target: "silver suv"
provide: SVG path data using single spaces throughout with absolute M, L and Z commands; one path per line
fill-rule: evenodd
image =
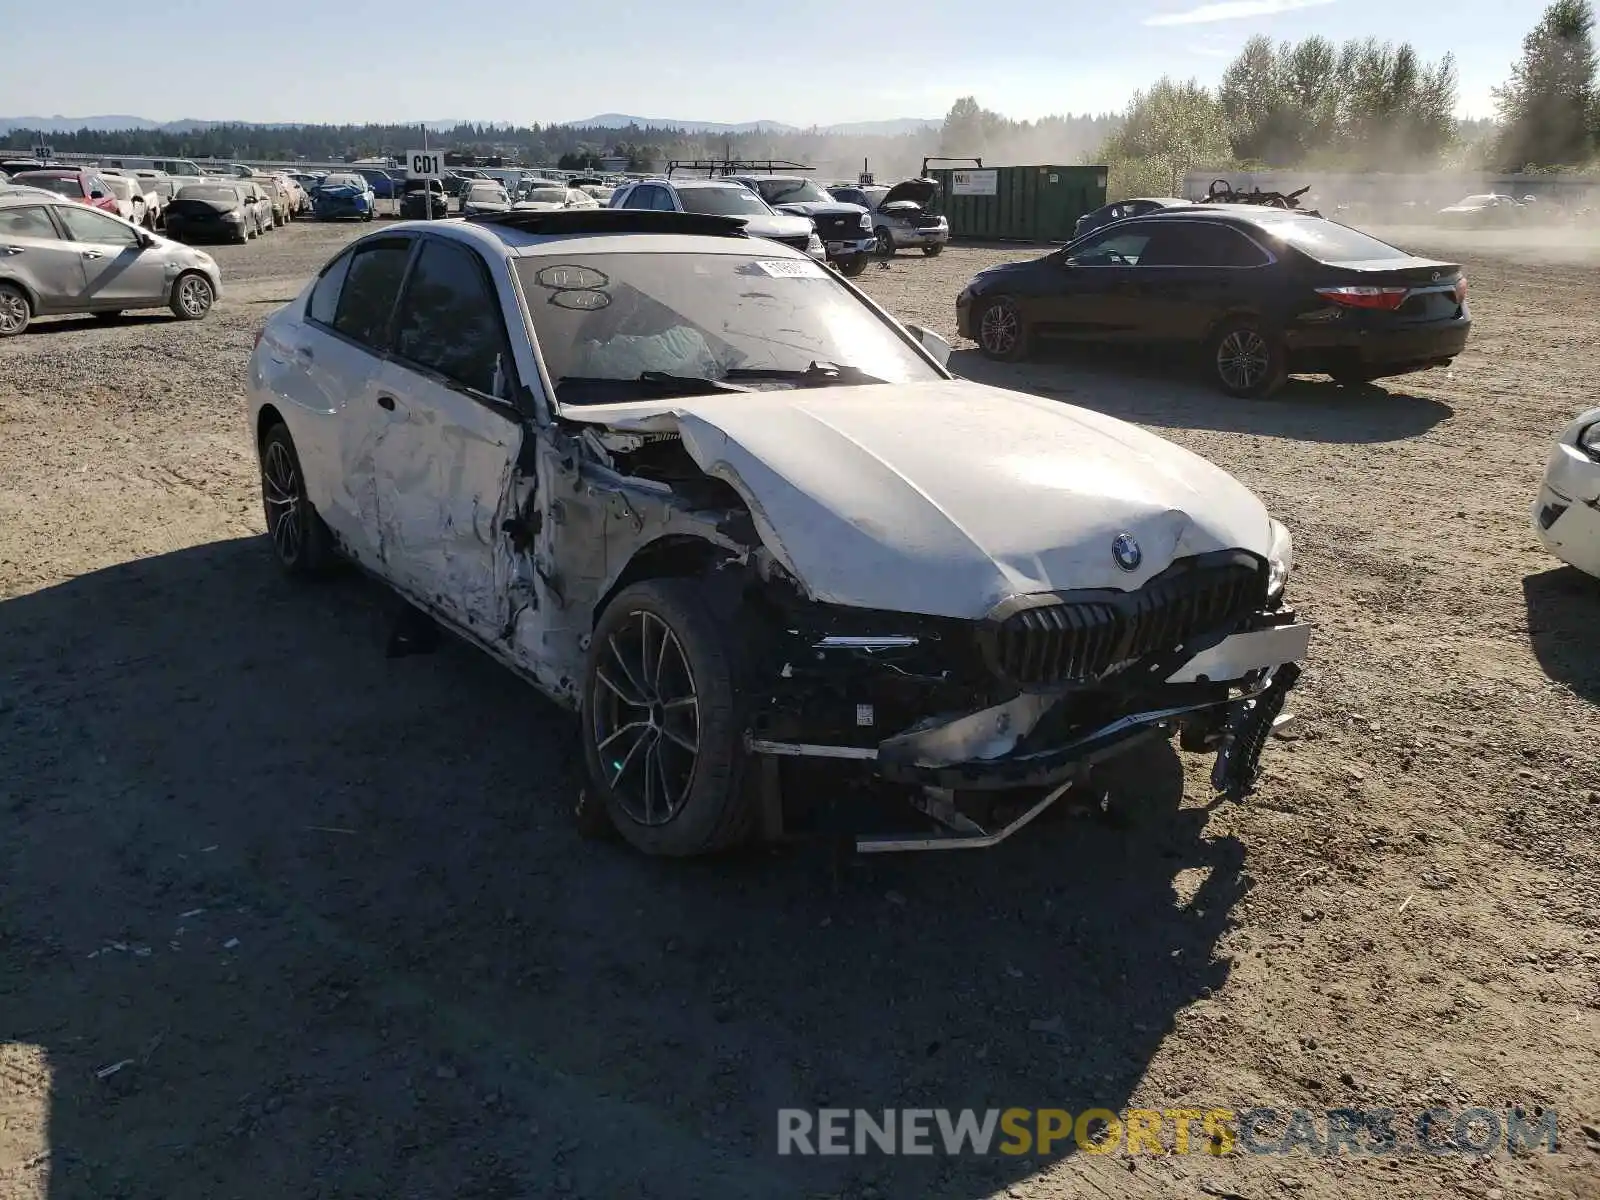
M 607 207 L 682 212 L 705 215 L 745 218 L 744 228 L 749 234 L 789 245 L 818 261 L 826 261 L 826 249 L 809 218 L 777 212 L 753 190 L 741 183 L 718 179 L 690 179 L 672 180 L 661 178 L 644 180 L 618 188 Z
M 167 307 L 181 320 L 197 320 L 207 316 L 220 292 L 220 271 L 211 256 L 137 227 L 121 218 L 57 197 L 30 194 L 19 190 L 0 195 L 0 338 L 21 333 L 35 316 L 85 313 L 107 318 L 129 309 Z

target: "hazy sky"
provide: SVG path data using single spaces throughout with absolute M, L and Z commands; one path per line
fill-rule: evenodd
M 1543 6 L 1540 0 L 1081 0 L 927 0 L 887 7 L 850 0 L 733 4 L 725 0 L 613 0 L 605 5 L 551 0 L 523 7 L 441 5 L 431 0 L 392 0 L 267 7 L 244 0 L 83 0 L 58 6 L 29 0 L 0 0 L 4 69 L 0 71 L 0 116 L 131 114 L 162 120 L 185 118 L 326 122 L 460 118 L 549 123 L 614 111 L 690 120 L 776 120 L 803 125 L 941 114 L 964 93 L 1012 117 L 1118 109 L 1133 90 L 1166 73 L 1213 83 L 1239 44 L 1258 31 L 1277 38 L 1377 36 L 1410 41 L 1430 60 L 1452 51 L 1459 63 L 1463 115 L 1492 116 L 1491 88 L 1502 81 Z

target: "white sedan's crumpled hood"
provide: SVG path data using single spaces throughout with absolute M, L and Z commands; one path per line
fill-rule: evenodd
M 645 404 L 566 407 L 563 416 L 625 430 L 677 430 L 700 468 L 727 481 L 745 498 L 768 547 L 819 600 L 850 606 L 974 619 L 1013 594 L 1076 588 L 1136 588 L 1180 557 L 1235 547 L 1267 555 L 1270 521 L 1262 503 L 1238 481 L 1199 456 L 1131 425 L 1089 410 L 965 381 L 695 396 Z M 1144 557 L 1133 572 L 1119 568 L 1111 549 L 1122 532 L 1136 537 Z

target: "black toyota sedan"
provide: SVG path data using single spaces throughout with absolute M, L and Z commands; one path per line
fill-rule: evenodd
M 1345 225 L 1293 211 L 1241 205 L 1198 205 L 1164 210 L 1115 222 L 1041 258 L 997 266 L 977 274 L 957 298 L 957 328 L 990 358 L 1014 361 L 1047 340 L 1148 345 L 1203 350 L 1207 373 L 1224 392 L 1258 398 L 1277 390 L 1289 373 L 1327 373 L 1348 386 L 1450 363 L 1464 348 L 1470 328 L 1466 279 L 1459 265 L 1417 257 Z

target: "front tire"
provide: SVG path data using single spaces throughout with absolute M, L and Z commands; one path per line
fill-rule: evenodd
M 268 533 L 274 557 L 282 571 L 291 578 L 306 579 L 326 575 L 335 563 L 335 556 L 331 534 L 309 501 L 305 489 L 303 473 L 292 438 L 286 426 L 280 423 L 268 429 L 260 444 L 260 457 L 263 501 Z
M 943 248 L 943 244 L 935 244 L 923 245 L 922 251 L 925 256 L 930 258 L 939 256 L 942 252 Z
M 1286 355 L 1281 338 L 1253 319 L 1242 318 L 1229 321 L 1219 328 L 1209 343 L 1209 368 L 1214 382 L 1226 394 L 1240 398 L 1265 398 L 1278 390 L 1287 379 Z
M 26 293 L 16 286 L 0 282 L 0 338 L 15 336 L 22 333 L 31 321 L 32 314 L 31 303 Z
M 877 240 L 876 253 L 881 258 L 891 258 L 895 255 L 896 249 L 892 234 L 887 228 L 880 227 L 874 232 Z
M 642 581 L 620 591 L 602 614 L 588 649 L 581 713 L 584 753 L 592 788 L 620 835 L 637 849 L 652 855 L 682 857 L 712 853 L 748 840 L 757 815 L 743 788 L 744 729 L 736 699 L 737 652 L 697 580 L 667 578 Z
M 986 357 L 998 361 L 1016 361 L 1025 356 L 1028 345 L 1028 330 L 1019 308 L 1012 299 L 1002 297 L 988 302 L 982 307 L 977 318 L 977 340 L 980 350 Z
M 840 260 L 836 265 L 841 275 L 852 278 L 857 277 L 864 273 L 868 264 L 868 256 L 864 254 L 859 254 Z
M 204 319 L 209 313 L 215 301 L 215 290 L 209 279 L 197 272 L 186 272 L 175 279 L 168 307 L 179 320 L 194 321 Z

